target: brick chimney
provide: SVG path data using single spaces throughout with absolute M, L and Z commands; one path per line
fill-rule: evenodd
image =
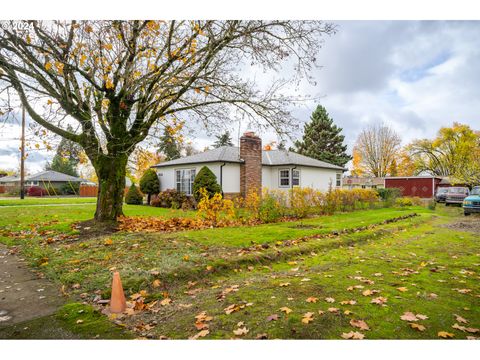
M 253 132 L 245 132 L 243 136 L 240 139 L 240 158 L 245 162 L 241 164 L 240 171 L 240 189 L 241 195 L 245 197 L 250 189 L 256 189 L 260 195 L 261 194 L 262 178 L 262 140 Z

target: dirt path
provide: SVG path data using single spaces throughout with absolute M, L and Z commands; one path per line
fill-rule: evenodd
M 454 230 L 461 231 L 473 232 L 479 234 L 480 234 L 480 215 L 472 215 L 468 217 L 463 217 L 457 220 L 446 225 L 444 226 Z
M 30 270 L 21 257 L 10 252 L 8 248 L 0 243 L 0 328 L 17 323 L 33 319 L 54 313 L 63 300 L 57 288 L 51 283 L 45 279 L 39 278 L 35 273 Z

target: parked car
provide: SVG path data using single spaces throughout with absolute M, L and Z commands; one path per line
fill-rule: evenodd
M 446 206 L 453 204 L 462 205 L 464 200 L 469 194 L 469 189 L 466 187 L 450 187 L 447 192 L 445 202 Z
M 480 213 L 480 186 L 475 186 L 470 193 L 470 195 L 465 198 L 463 202 L 464 215 L 467 216 L 471 214 L 472 213 Z
M 439 187 L 436 192 L 435 195 L 435 201 L 439 203 L 444 202 L 445 202 L 446 198 L 446 196 L 448 189 L 447 187 Z

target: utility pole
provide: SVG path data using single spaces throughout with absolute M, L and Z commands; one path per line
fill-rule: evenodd
M 24 199 L 25 193 L 24 179 L 25 175 L 24 173 L 25 171 L 24 167 L 25 157 L 25 109 L 22 105 L 22 125 L 21 146 L 21 156 L 20 177 L 20 199 Z

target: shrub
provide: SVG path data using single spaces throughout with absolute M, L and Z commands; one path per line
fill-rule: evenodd
M 125 197 L 125 203 L 128 204 L 137 205 L 141 205 L 143 202 L 143 197 L 141 193 L 137 187 L 133 184 L 132 184 L 129 189 Z
M 160 182 L 156 173 L 154 169 L 148 169 L 143 175 L 139 183 L 141 192 L 145 194 L 147 194 L 147 204 L 150 204 L 151 199 L 151 195 L 159 194 L 160 190 Z
M 48 195 L 47 191 L 43 188 L 39 186 L 32 186 L 28 188 L 27 193 L 28 196 L 44 196 Z
M 266 192 L 263 196 L 260 204 L 258 210 L 258 219 L 263 223 L 270 223 L 278 221 L 284 214 L 284 212 L 280 203 L 276 197 L 272 193 Z
M 234 217 L 234 210 L 233 201 L 227 199 L 223 199 L 222 195 L 220 193 L 216 193 L 212 196 L 208 196 L 210 195 L 206 189 L 202 188 L 198 190 L 201 196 L 201 197 L 197 207 L 198 209 L 197 216 L 202 217 L 213 224 L 213 226 L 217 226 L 219 220 L 223 218 L 227 220 Z
M 60 194 L 65 195 L 75 195 L 79 194 L 80 184 L 77 182 L 73 183 L 67 183 L 61 186 L 59 190 Z
M 396 199 L 395 203 L 396 205 L 402 207 L 418 205 L 417 206 L 423 205 L 423 201 L 418 197 L 404 197 Z
M 193 195 L 198 203 L 203 197 L 203 193 L 199 190 L 203 188 L 206 190 L 207 196 L 212 197 L 217 193 L 221 193 L 222 190 L 220 186 L 217 182 L 216 176 L 214 174 L 207 166 L 203 166 L 199 172 L 196 176 L 194 180 L 193 187 Z
M 398 188 L 380 188 L 375 190 L 377 191 L 377 192 L 380 197 L 385 203 L 385 205 L 390 206 L 394 204 L 397 198 L 401 197 L 401 190 Z
M 183 204 L 187 202 L 188 199 L 184 192 L 180 192 L 174 189 L 168 189 L 161 192 L 152 200 L 151 205 L 156 207 L 173 208 L 178 208 L 183 207 Z

